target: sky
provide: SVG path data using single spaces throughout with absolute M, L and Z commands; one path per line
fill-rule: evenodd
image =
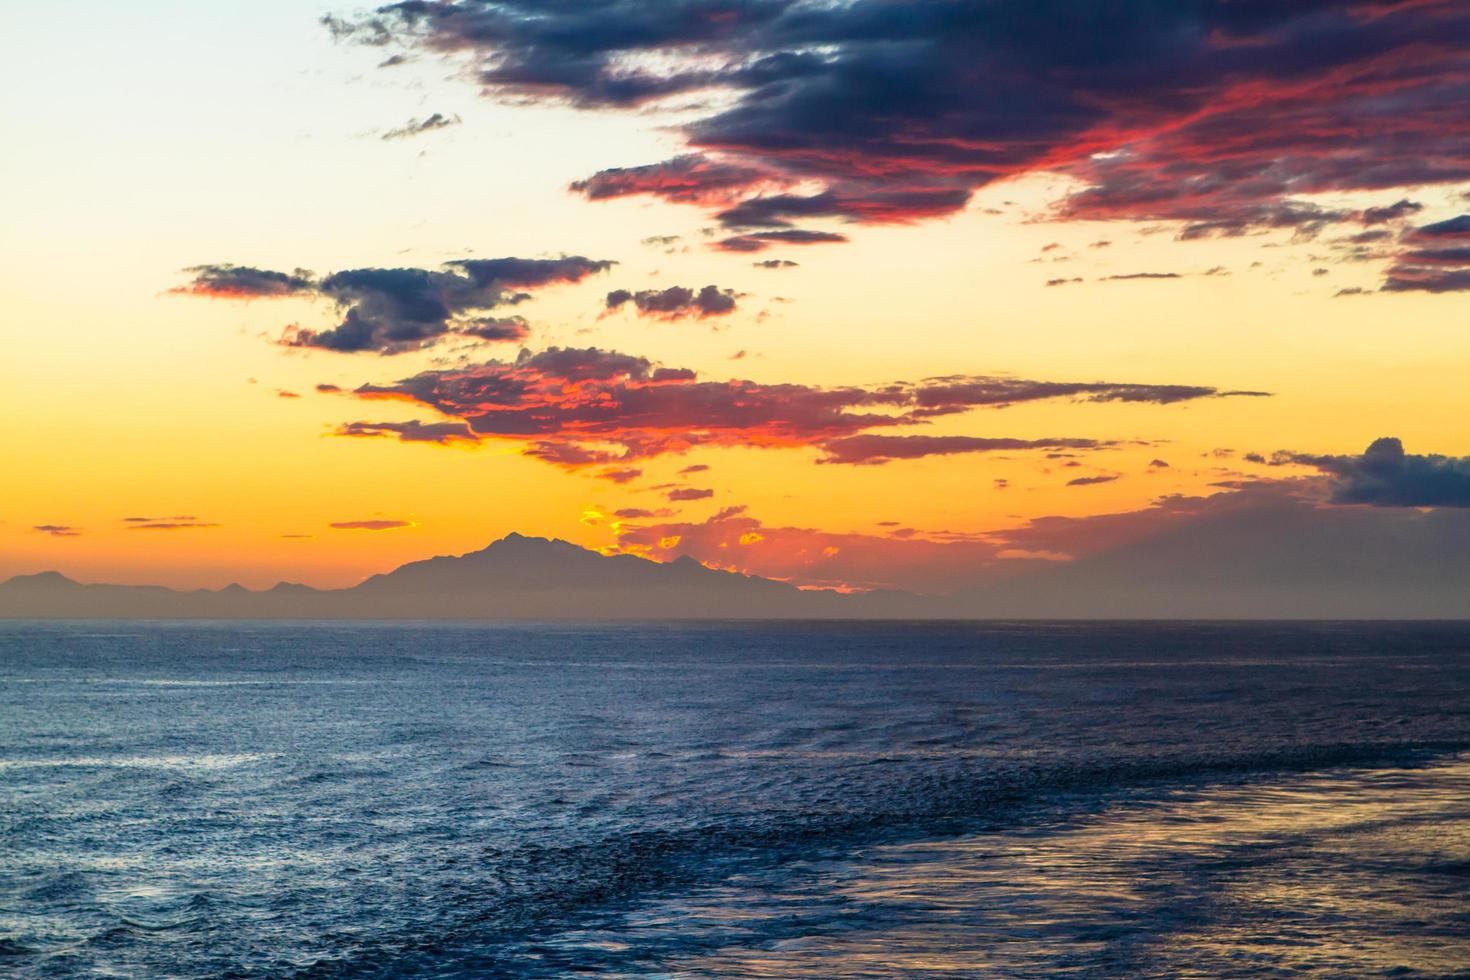
M 1456 0 L 1084 2 L 1080 0 L 659 0 L 413 0 L 376 10 L 319 3 L 56 0 L 6 9 L 12 48 L 0 66 L 5 222 L 0 228 L 0 453 L 0 577 L 55 569 L 82 581 L 264 587 L 283 580 L 342 587 L 411 559 L 475 550 L 513 530 L 666 561 L 680 556 L 812 587 L 955 593 L 1131 544 L 1210 514 L 1291 503 L 1304 522 L 1349 510 L 1390 530 L 1470 504 L 1470 10 Z

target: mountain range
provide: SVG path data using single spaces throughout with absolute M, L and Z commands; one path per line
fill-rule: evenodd
M 511 534 L 476 552 L 413 562 L 349 588 L 326 591 L 286 582 L 258 592 L 234 584 L 218 590 L 179 591 L 156 586 L 81 584 L 55 572 L 18 576 L 0 584 L 0 618 L 241 619 L 626 619 L 894 617 L 921 615 L 925 600 L 905 593 L 847 595 L 829 591 L 811 592 L 772 580 L 711 569 L 687 557 L 664 564 L 629 555 L 608 556 L 562 541 Z
M 18 576 L 0 584 L 0 618 L 71 619 L 779 619 L 799 618 L 1096 619 L 1449 619 L 1470 618 L 1470 512 L 1447 510 L 1391 516 L 1345 507 L 1303 520 L 1301 508 L 1218 514 L 1076 561 L 1033 563 L 1012 579 L 951 596 L 924 596 L 898 591 L 851 593 L 806 589 L 764 578 L 713 569 L 685 556 L 665 564 L 630 555 L 604 555 L 564 541 L 511 534 L 476 552 L 412 562 L 346 589 L 325 590 L 284 582 L 260 592 L 233 585 L 217 590 L 178 591 L 156 586 L 81 584 L 55 572 Z

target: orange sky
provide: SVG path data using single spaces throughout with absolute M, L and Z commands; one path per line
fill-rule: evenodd
M 1332 215 L 1313 228 L 1258 219 L 1238 234 L 1184 234 L 1191 220 L 1141 208 L 1073 212 L 1110 163 L 1076 148 L 1100 139 L 1101 123 L 994 179 L 943 177 L 964 202 L 940 214 L 863 217 L 888 186 L 919 187 L 911 162 L 874 185 L 795 156 L 699 145 L 700 100 L 569 106 L 577 97 L 474 85 L 463 66 L 489 54 L 399 39 L 409 64 L 379 70 L 386 49 L 337 39 L 294 3 L 158 5 L 157 20 L 92 2 L 15 13 L 27 45 L 1 68 L 7 132 L 24 135 L 1 166 L 12 195 L 0 241 L 6 358 L 0 359 L 0 576 L 55 568 L 82 580 L 212 587 L 294 580 L 335 587 L 424 555 L 471 551 L 512 530 L 670 557 L 680 548 L 642 545 L 648 526 L 699 524 L 734 506 L 764 527 L 812 532 L 784 552 L 742 555 L 739 535 L 701 561 L 834 586 L 792 547 L 883 549 L 887 540 L 972 541 L 1040 519 L 1148 510 L 1161 497 L 1222 492 L 1221 482 L 1315 475 L 1312 466 L 1268 466 L 1273 452 L 1354 455 L 1379 436 L 1398 436 L 1411 453 L 1470 454 L 1470 342 L 1465 291 L 1386 290 L 1417 232 L 1466 211 L 1466 155 L 1439 157 L 1441 178 L 1377 186 L 1366 178 L 1274 197 Z M 513 402 L 524 430 L 445 445 L 340 435 L 347 423 L 464 423 L 489 411 L 484 394 L 454 404 L 358 398 L 360 385 L 388 387 L 425 372 L 462 372 L 493 360 L 495 377 L 546 386 L 543 409 Z M 383 294 L 329 278 L 342 270 L 422 269 L 440 299 L 479 289 L 427 343 L 349 351 L 283 345 L 288 326 L 320 336 L 351 316 L 379 317 Z M 689 203 L 649 194 L 591 201 L 568 186 L 597 172 L 675 159 L 693 148 L 730 167 L 773 168 L 783 182 Z M 859 203 L 765 227 L 841 234 L 849 241 L 730 253 L 711 245 L 742 231 L 717 216 L 739 201 L 826 194 Z M 956 377 L 1089 385 L 1190 386 L 1214 392 L 1177 400 L 1098 397 L 1093 389 L 929 413 L 926 399 Z M 825 461 L 837 439 L 860 434 L 1097 443 L 1075 452 L 1049 445 L 895 459 L 874 466 Z M 568 409 L 575 381 L 514 366 L 523 347 L 615 350 L 648 363 Z M 444 263 L 515 256 L 543 261 L 576 255 L 616 264 L 566 280 L 484 287 Z M 293 296 L 222 299 L 185 293 L 203 265 L 307 273 Z M 609 310 L 606 294 L 715 285 L 735 308 L 705 316 L 675 293 L 644 299 L 674 314 L 641 315 L 633 298 Z M 1179 125 L 1130 110 L 1101 152 L 1178 138 Z M 1313 100 L 1355 107 L 1318 86 L 1258 107 L 1261 128 L 1285 132 Z M 968 578 L 903 546 L 895 584 L 934 590 Z M 619 458 L 569 466 L 526 454 L 547 442 Z M 482 342 L 466 324 L 524 318 L 523 338 Z M 1433 117 L 1441 82 L 1423 82 L 1399 111 Z M 456 123 L 395 139 L 384 134 L 436 113 Z M 860 390 L 820 424 L 804 404 Z M 1387 232 L 1369 256 L 1349 251 L 1366 228 Z M 1362 214 L 1404 199 L 1418 207 L 1379 222 Z M 1465 84 L 1464 56 L 1448 52 L 1445 83 Z M 748 421 L 757 390 L 777 420 Z M 675 391 L 651 391 L 658 368 L 693 371 L 658 383 Z M 716 87 L 718 106 L 739 102 L 741 89 Z M 851 415 L 905 416 L 863 427 Z M 1460 16 L 1428 3 L 1418 18 Z M 678 436 L 650 448 L 649 431 Z M 1333 79 L 1368 69 L 1345 62 Z

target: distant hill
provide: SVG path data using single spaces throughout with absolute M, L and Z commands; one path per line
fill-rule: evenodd
M 932 601 L 903 593 L 847 595 L 826 591 L 807 591 L 767 579 L 710 569 L 687 557 L 663 564 L 628 555 L 606 556 L 563 541 L 512 534 L 477 552 L 413 562 L 348 589 L 320 590 L 285 582 L 262 592 L 233 585 L 220 590 L 177 591 L 157 586 L 84 585 L 54 572 L 13 578 L 0 585 L 0 618 L 151 618 L 536 619 L 615 619 L 901 617 L 924 615 Z
M 261 592 L 233 585 L 220 590 L 177 591 L 151 586 L 83 585 L 54 572 L 16 577 L 0 585 L 0 618 L 431 619 L 705 619 L 855 618 L 1046 619 L 1456 619 L 1470 617 L 1470 509 L 1321 508 L 1285 500 L 1277 504 L 1200 515 L 1123 545 L 1072 561 L 1018 564 L 1016 577 L 948 598 L 888 592 L 851 595 L 828 591 L 804 591 L 785 583 L 708 568 L 687 557 L 663 564 L 628 555 L 606 556 L 563 541 L 510 534 L 480 551 L 413 562 L 348 589 L 319 590 L 286 582 Z
M 1212 513 L 1164 527 L 1159 533 L 1075 561 L 1049 563 L 1027 574 L 947 600 L 952 613 L 970 618 L 1179 619 L 1470 619 L 1470 510 L 1348 507 L 1322 508 L 1287 499 L 1268 505 Z

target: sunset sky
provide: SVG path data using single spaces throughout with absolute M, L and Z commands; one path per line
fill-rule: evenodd
M 7 355 L 0 362 L 0 577 L 52 568 L 83 581 L 262 587 L 283 580 L 342 587 L 411 559 L 475 550 L 513 530 L 666 560 L 680 556 L 806 585 L 953 592 L 1005 577 L 1021 565 L 1089 555 L 1214 512 L 1292 500 L 1305 512 L 1351 506 L 1398 520 L 1470 502 L 1470 9 L 1462 0 L 809 2 L 794 0 L 413 0 L 376 11 L 292 0 L 57 0 L 8 9 L 0 278 Z

